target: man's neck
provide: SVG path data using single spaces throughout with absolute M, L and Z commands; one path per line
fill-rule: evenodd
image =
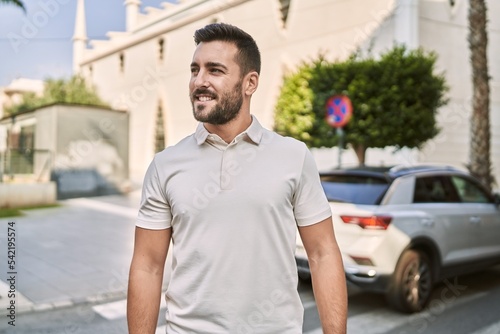
M 225 124 L 219 125 L 204 123 L 204 126 L 208 132 L 218 135 L 222 139 L 228 144 L 232 142 L 235 137 L 246 130 L 250 126 L 252 122 L 252 116 L 248 113 L 240 113 L 236 118 L 229 122 Z

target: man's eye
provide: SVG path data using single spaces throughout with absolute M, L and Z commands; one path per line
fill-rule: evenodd
M 198 69 L 196 68 L 191 68 L 191 73 L 195 74 L 196 73 L 198 72 Z
M 217 73 L 223 73 L 222 70 L 215 68 L 210 70 L 212 71 L 210 72 Z

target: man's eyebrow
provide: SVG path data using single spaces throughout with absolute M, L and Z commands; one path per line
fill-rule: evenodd
M 229 69 L 224 64 L 216 62 L 207 62 L 205 65 L 205 66 L 210 68 L 219 67 L 224 69 L 225 70 Z M 190 66 L 191 68 L 195 67 L 199 67 L 199 64 L 196 62 L 192 62 Z
M 227 70 L 227 68 L 224 64 L 216 62 L 207 62 L 206 65 L 208 67 L 221 67 Z

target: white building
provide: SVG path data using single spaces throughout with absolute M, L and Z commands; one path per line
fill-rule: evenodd
M 74 40 L 75 69 L 91 80 L 97 87 L 101 96 L 114 107 L 130 111 L 130 175 L 133 182 L 140 183 L 158 144 L 172 145 L 195 130 L 196 123 L 193 118 L 188 95 L 189 66 L 194 49 L 193 34 L 195 30 L 209 23 L 221 21 L 237 25 L 254 36 L 261 50 L 263 64 L 259 88 L 252 101 L 252 111 L 266 127 L 272 128 L 275 102 L 280 90 L 283 74 L 292 69 L 301 61 L 316 57 L 320 51 L 332 59 L 345 59 L 353 50 L 372 48 L 374 53 L 387 50 L 396 42 L 438 52 L 438 72 L 444 72 L 450 87 L 448 105 L 441 109 L 438 117 L 441 133 L 421 151 L 403 152 L 395 156 L 381 150 L 368 150 L 367 163 L 420 162 L 435 162 L 462 165 L 468 162 L 469 139 L 469 122 L 472 92 L 468 42 L 468 0 L 462 0 L 245 0 L 182 0 L 176 4 L 164 3 L 161 8 L 147 8 L 141 13 L 139 0 L 126 0 L 127 32 L 108 32 L 108 40 L 89 40 L 90 48 L 86 47 L 85 21 L 83 0 L 79 0 Z M 496 179 L 500 181 L 500 18 L 500 1 L 488 0 L 489 67 L 491 78 L 491 104 L 492 162 Z M 320 168 L 335 165 L 336 159 L 329 151 L 327 162 L 324 155 L 316 154 Z
M 4 110 L 9 107 L 13 105 L 18 104 L 22 102 L 22 97 L 24 93 L 33 93 L 40 97 L 43 93 L 45 83 L 43 81 L 39 80 L 24 78 L 17 78 L 12 81 L 6 86 L 0 88 L 0 120 L 4 115 Z
M 25 78 L 17 78 L 6 86 L 0 88 L 0 120 L 4 117 L 4 113 L 5 109 L 22 102 L 23 93 L 33 93 L 38 96 L 43 95 L 44 85 L 44 81 Z M 7 131 L 6 127 L 0 127 L 0 155 L 4 154 L 7 147 L 6 145 Z M 2 169 L 0 165 L 0 173 Z

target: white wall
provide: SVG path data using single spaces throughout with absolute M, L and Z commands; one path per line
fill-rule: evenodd
M 315 57 L 321 52 L 331 59 L 344 59 L 359 46 L 366 50 L 371 46 L 374 53 L 385 50 L 391 46 L 396 36 L 394 12 L 397 0 L 356 0 L 342 1 L 320 0 L 292 0 L 286 30 L 282 25 L 278 0 L 251 0 L 224 11 L 202 17 L 204 13 L 223 1 L 215 0 L 176 16 L 159 21 L 154 25 L 136 32 L 128 38 L 120 37 L 125 41 L 162 31 L 166 49 L 163 65 L 157 62 L 157 36 L 125 50 L 125 74 L 118 73 L 118 53 L 98 59 L 91 58 L 121 43 L 117 39 L 88 53 L 85 63 L 93 65 L 93 79 L 103 97 L 116 106 L 123 104 L 124 96 L 129 96 L 127 108 L 131 111 L 130 126 L 130 171 L 133 182 L 140 183 L 154 152 L 154 126 L 158 102 L 162 101 L 165 113 L 167 145 L 172 145 L 194 131 L 196 124 L 193 119 L 188 94 L 189 66 L 194 48 L 193 31 L 216 19 L 237 25 L 253 35 L 261 48 L 263 66 L 259 88 L 252 101 L 252 111 L 266 127 L 272 128 L 275 101 L 281 86 L 283 74 L 302 61 Z M 419 0 L 418 39 L 421 46 L 428 50 L 434 50 L 439 53 L 438 70 L 444 72 L 451 87 L 449 104 L 441 110 L 438 117 L 442 133 L 426 146 L 419 156 L 411 152 L 411 158 L 426 162 L 441 162 L 463 165 L 468 159 L 468 123 L 471 90 L 467 38 L 467 0 L 457 0 L 454 10 L 450 9 L 449 0 Z M 500 122 L 498 114 L 500 107 L 499 76 L 500 19 L 492 13 L 500 13 L 500 2 L 489 0 L 490 73 L 495 80 L 492 84 L 492 156 L 496 178 L 500 181 Z M 368 157 L 374 161 L 388 160 L 386 151 L 368 150 Z M 187 7 L 197 0 L 190 0 L 178 5 Z M 224 3 L 243 2 L 240 0 L 224 1 Z M 189 21 L 190 15 L 200 17 Z M 148 20 L 141 17 L 141 23 Z

